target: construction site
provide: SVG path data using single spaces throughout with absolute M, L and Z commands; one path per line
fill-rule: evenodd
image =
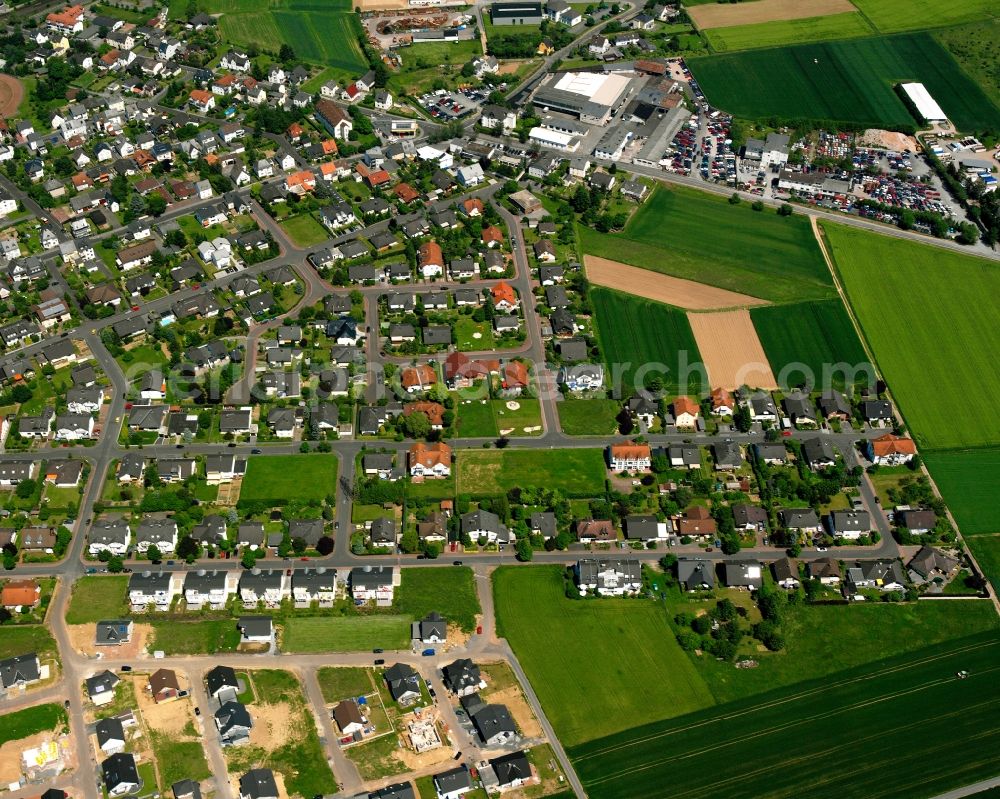
M 384 51 L 423 42 L 457 41 L 474 38 L 476 34 L 474 16 L 466 11 L 441 7 L 427 7 L 374 12 L 363 16 L 363 24 L 370 42 Z

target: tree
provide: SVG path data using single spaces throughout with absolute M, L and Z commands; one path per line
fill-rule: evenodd
M 11 397 L 14 402 L 22 404 L 31 400 L 33 393 L 27 385 L 23 384 L 18 384 L 11 390 Z
M 327 536 L 322 536 L 318 541 L 316 547 L 317 552 L 321 555 L 326 556 L 332 553 L 334 548 L 334 540 Z
M 119 573 L 123 571 L 124 566 L 123 559 L 119 556 L 113 556 L 108 560 L 107 565 L 108 571 L 112 573 Z
M 145 198 L 145 209 L 147 213 L 157 218 L 164 213 L 167 206 L 165 198 L 159 192 L 152 192 Z
M 186 563 L 191 563 L 199 556 L 201 548 L 197 540 L 191 536 L 186 536 L 178 542 L 177 553 L 178 557 L 185 559 Z
M 241 561 L 241 565 L 246 569 L 253 569 L 256 564 L 257 556 L 255 552 L 248 549 L 243 554 Z
M 296 555 L 302 555 L 305 551 L 307 547 L 307 543 L 301 536 L 297 536 L 291 539 L 291 546 Z
M 162 557 L 161 553 L 159 549 L 156 545 L 150 545 L 146 552 L 147 555 L 151 561 L 156 562 L 160 561 Z
M 778 209 L 778 215 L 783 217 L 787 217 L 792 215 L 794 211 L 793 206 L 787 203 L 783 203 Z
M 282 44 L 279 50 L 279 59 L 284 65 L 294 61 L 296 58 L 295 50 L 287 43 L 282 43 Z
M 426 414 L 422 412 L 415 412 L 403 417 L 402 424 L 402 429 L 407 436 L 414 438 L 424 438 L 428 436 L 431 431 L 431 427 L 430 422 Z
M 35 480 L 29 478 L 19 482 L 16 489 L 16 496 L 20 499 L 28 499 L 33 495 L 36 489 L 36 484 Z
M 0 607 L 0 625 L 1 625 L 11 620 L 12 616 L 11 612 L 6 608 Z
M 738 193 L 734 192 L 728 199 L 728 202 L 732 205 L 737 205 L 741 202 L 741 198 L 740 198 Z
M 516 557 L 519 561 L 526 562 L 531 561 L 533 557 L 533 550 L 530 541 L 526 538 L 521 538 L 517 540 L 515 548 Z

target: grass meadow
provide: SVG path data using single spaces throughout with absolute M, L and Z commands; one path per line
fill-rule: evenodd
M 700 369 L 681 383 L 678 373 L 681 363 L 696 364 L 702 361 L 686 312 L 664 304 L 604 288 L 592 288 L 589 295 L 595 314 L 598 335 L 606 364 L 608 378 L 613 380 L 616 370 L 620 371 L 622 384 L 630 388 L 642 388 L 643 374 L 638 374 L 639 386 L 635 385 L 637 370 L 646 364 L 661 364 L 667 367 L 666 374 L 658 369 L 654 374 L 662 377 L 665 390 L 669 393 L 691 393 L 699 390 L 704 383 Z
M 1000 267 L 990 261 L 931 246 L 828 223 L 822 225 L 845 290 L 879 366 L 917 442 L 923 449 L 943 449 L 1000 444 L 1000 419 L 971 398 L 994 395 L 1000 388 L 994 355 L 1000 346 L 1000 308 L 982 298 L 997 296 L 1000 291 Z
M 916 121 L 894 91 L 894 84 L 905 81 L 921 81 L 959 129 L 971 131 L 1000 127 L 1000 110 L 929 32 L 886 37 L 882 36 L 691 58 L 687 63 L 712 104 L 737 116 L 755 119 L 829 120 L 895 129 L 913 127 Z M 719 236 L 720 245 L 729 237 Z
M 578 226 L 577 235 L 582 252 L 773 301 L 786 301 L 821 298 L 832 296 L 832 282 L 807 219 L 803 216 L 780 217 L 771 209 L 755 213 L 746 202 L 733 206 L 725 198 L 699 191 L 660 185 L 634 215 L 621 233 L 604 234 L 584 226 Z
M 498 633 L 508 640 L 530 680 L 561 742 L 571 746 L 664 717 L 701 709 L 714 703 L 711 695 L 692 662 L 675 641 L 662 605 L 648 601 L 625 599 L 574 601 L 564 597 L 562 570 L 558 566 L 502 567 L 493 574 Z
M 751 318 L 774 374 L 781 385 L 796 385 L 807 376 L 802 368 L 791 366 L 801 364 L 809 370 L 817 386 L 824 387 L 824 368 L 833 364 L 846 363 L 852 366 L 869 362 L 867 356 L 842 301 L 838 299 L 760 307 L 750 309 Z M 841 388 L 848 380 L 840 369 L 836 375 L 830 370 L 834 385 Z
M 476 588 L 474 575 L 471 568 L 449 566 L 440 568 L 403 568 L 401 575 L 401 584 L 396 594 L 394 609 L 414 620 L 420 620 L 432 611 L 436 611 L 446 618 L 450 625 L 456 626 L 466 633 L 472 633 L 476 626 L 476 616 L 482 612 Z
M 1000 106 L 1000 20 L 994 19 L 935 31 L 934 36 L 951 54 L 967 74 L 975 80 L 994 104 Z
M 939 3 L 932 0 L 852 0 L 853 4 L 883 33 L 888 33 L 956 25 L 960 23 L 976 21 L 998 16 L 1000 9 L 993 0 L 959 0 L 949 3 Z
M 275 506 L 294 502 L 322 501 L 335 493 L 338 464 L 336 455 L 319 453 L 276 456 L 253 456 L 249 460 L 240 495 L 240 502 L 261 501 Z
M 724 52 L 857 37 L 870 36 L 877 32 L 859 12 L 848 12 L 815 17 L 758 23 L 709 29 L 703 32 L 714 52 Z
M 41 625 L 4 625 L 0 630 L 0 660 L 34 652 L 42 658 L 56 654 L 56 644 L 48 629 Z
M 129 577 L 124 575 L 94 576 L 83 576 L 74 582 L 70 599 L 66 614 L 66 623 L 71 624 L 83 624 L 126 617 L 128 612 L 126 597 Z
M 604 494 L 606 467 L 603 450 L 599 449 L 506 449 L 460 450 L 457 455 L 458 492 L 479 496 L 490 496 L 503 494 L 515 487 L 541 487 L 560 491 L 568 497 L 592 497 Z
M 325 228 L 309 213 L 294 216 L 279 223 L 282 229 L 297 246 L 304 247 L 311 247 L 327 239 L 328 234 Z
M 589 794 L 607 799 L 631 797 L 672 797 L 725 796 L 730 798 L 799 795 L 804 791 L 811 797 L 873 796 L 885 793 L 886 769 L 892 768 L 892 795 L 931 795 L 994 775 L 1000 731 L 993 722 L 1000 699 L 1000 636 L 992 631 L 843 672 L 826 679 L 807 682 L 631 730 L 582 745 L 569 744 L 568 753 Z M 956 671 L 969 670 L 968 680 L 956 679 Z
M 373 648 L 404 649 L 409 645 L 411 617 L 400 615 L 367 615 L 357 616 L 290 617 L 284 624 L 284 633 L 282 639 L 282 650 L 289 652 L 365 651 Z
M 610 435 L 616 432 L 618 425 L 616 418 L 619 412 L 620 406 L 614 399 L 563 399 L 557 406 L 561 431 L 568 435 L 597 436 Z
M 372 678 L 368 669 L 359 667 L 325 667 L 317 670 L 317 679 L 325 702 L 334 703 L 342 699 L 363 696 L 372 692 L 373 688 Z
M 236 627 L 236 619 L 219 619 L 195 621 L 153 621 L 153 634 L 149 649 L 153 651 L 162 650 L 167 656 L 184 655 L 202 655 L 236 651 L 240 641 L 240 634 Z
M 52 703 L 33 706 L 3 716 L 3 723 L 0 727 L 0 746 L 10 741 L 17 741 L 41 732 L 50 731 L 67 724 L 67 713 L 59 704 Z

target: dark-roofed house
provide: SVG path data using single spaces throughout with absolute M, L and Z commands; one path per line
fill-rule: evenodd
M 152 696 L 157 703 L 177 698 L 181 689 L 175 671 L 168 669 L 159 669 L 149 676 L 148 683 L 148 688 Z
M 916 583 L 922 583 L 932 580 L 937 577 L 945 578 L 958 567 L 959 562 L 955 559 L 932 547 L 923 546 L 913 557 L 907 565 L 911 580 Z
M 241 745 L 249 741 L 249 734 L 253 724 L 250 714 L 245 706 L 237 701 L 231 700 L 224 703 L 216 712 L 214 718 L 220 735 L 222 746 Z
M 36 682 L 40 679 L 40 663 L 37 654 L 29 653 L 8 658 L 0 661 L 0 688 L 7 689 L 21 685 L 26 685 Z
M 836 461 L 836 455 L 833 446 L 828 439 L 820 438 L 811 438 L 802 442 L 802 454 L 805 461 L 811 469 L 816 470 L 833 466 Z
M 239 779 L 239 789 L 240 799 L 278 799 L 279 795 L 273 772 L 269 769 L 259 768 L 248 772 Z
M 120 678 L 115 674 L 107 669 L 86 679 L 85 682 L 88 698 L 93 702 L 95 706 L 101 706 L 109 703 L 114 700 L 116 686 L 120 683 Z
M 836 538 L 842 538 L 848 540 L 858 540 L 861 536 L 868 535 L 872 529 L 870 514 L 866 511 L 838 510 L 830 513 L 827 517 L 827 524 L 830 534 Z
M 934 530 L 937 523 L 937 515 L 933 510 L 925 509 L 908 509 L 901 511 L 896 511 L 894 518 L 899 527 L 907 529 L 910 533 L 917 534 L 923 534 Z
M 756 531 L 761 532 L 766 531 L 768 522 L 768 515 L 766 510 L 759 506 L 751 505 L 746 503 L 742 503 L 732 506 L 733 517 L 736 528 L 749 531 Z
M 433 776 L 433 785 L 438 799 L 457 799 L 466 793 L 472 790 L 473 784 L 470 772 L 467 766 L 464 765 Z
M 348 699 L 340 702 L 333 708 L 332 715 L 341 733 L 346 736 L 353 736 L 359 733 L 363 730 L 365 722 L 357 702 L 352 699 Z
M 630 515 L 624 519 L 625 537 L 630 540 L 649 541 L 667 537 L 668 527 L 666 523 L 659 522 L 656 516 L 650 515 Z
M 125 743 L 125 734 L 122 722 L 118 719 L 113 717 L 98 720 L 95 729 L 98 745 L 105 755 L 111 755 L 124 751 Z
M 447 638 L 447 620 L 434 610 L 418 623 L 419 640 L 423 643 L 443 643 Z
M 479 667 L 466 657 L 443 667 L 442 671 L 444 683 L 450 692 L 458 696 L 465 696 L 475 692 L 485 686 Z
M 781 587 L 789 590 L 797 588 L 800 584 L 798 565 L 790 558 L 786 557 L 778 560 L 772 563 L 772 572 L 776 583 Z
M 385 670 L 384 677 L 393 699 L 401 705 L 409 705 L 417 701 L 421 695 L 421 679 L 418 673 L 408 664 L 398 663 Z
M 518 730 L 508 709 L 505 705 L 497 704 L 488 704 L 477 712 L 471 715 L 471 720 L 482 744 L 486 746 L 499 746 L 510 742 L 518 737 Z
M 191 779 L 184 779 L 173 784 L 171 789 L 175 799 L 202 799 L 201 789 L 199 783 Z
M 142 781 L 138 774 L 134 757 L 131 753 L 119 752 L 104 760 L 101 765 L 103 780 L 109 796 L 120 796 L 138 791 L 142 785 Z
M 714 588 L 715 582 L 715 575 L 713 564 L 707 560 L 697 559 L 682 559 L 677 561 L 678 582 L 686 591 L 705 590 Z
M 490 765 L 501 789 L 518 787 L 530 781 L 533 777 L 531 764 L 524 751 L 519 751 L 489 760 Z
M 763 569 L 759 561 L 753 560 L 741 560 L 737 561 L 726 561 L 723 565 L 725 584 L 729 587 L 749 588 L 754 590 L 760 588 L 763 583 Z
M 780 511 L 780 516 L 785 529 L 791 531 L 802 534 L 811 534 L 821 532 L 821 526 L 819 517 L 814 509 L 810 508 L 788 508 Z
M 818 580 L 825 585 L 836 585 L 840 583 L 841 577 L 840 563 L 832 557 L 828 556 L 808 562 L 807 567 L 808 578 Z
M 234 697 L 239 690 L 239 684 L 236 676 L 235 671 L 232 667 L 219 665 L 213 668 L 206 675 L 206 684 L 209 695 L 214 698 L 219 698 L 221 694 L 231 692 Z

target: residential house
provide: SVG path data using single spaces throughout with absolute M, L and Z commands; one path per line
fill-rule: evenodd
M 589 593 L 601 596 L 621 596 L 638 594 L 642 587 L 641 565 L 637 559 L 587 558 L 578 561 L 575 568 L 576 581 L 581 596 L 585 596 Z

